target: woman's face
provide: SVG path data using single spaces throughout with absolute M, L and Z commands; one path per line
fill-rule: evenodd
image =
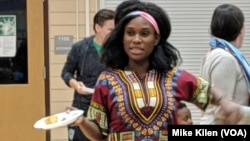
M 147 20 L 140 16 L 133 19 L 125 26 L 123 40 L 124 49 L 127 54 L 129 58 L 129 60 L 138 61 L 146 61 L 153 50 L 155 45 L 157 45 L 159 41 L 159 35 L 156 35 L 153 26 Z

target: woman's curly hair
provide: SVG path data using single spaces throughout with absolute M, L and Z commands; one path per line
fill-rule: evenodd
M 171 31 L 171 24 L 168 16 L 164 10 L 160 7 L 153 3 L 147 2 L 136 1 L 135 5 L 130 2 L 125 1 L 119 5 L 120 9 L 116 11 L 116 15 L 115 19 L 116 25 L 114 30 L 110 34 L 103 46 L 102 53 L 101 62 L 105 64 L 107 68 L 116 69 L 124 69 L 128 64 L 128 56 L 124 49 L 123 42 L 124 30 L 127 23 L 131 20 L 138 16 L 125 16 L 129 13 L 135 11 L 143 11 L 151 15 L 156 21 L 159 27 L 160 33 L 160 39 L 159 43 L 155 46 L 153 51 L 149 57 L 150 63 L 150 68 L 155 69 L 159 71 L 164 72 L 171 70 L 174 67 L 180 64 L 182 61 L 180 54 L 177 48 L 170 44 L 167 40 L 170 35 Z M 127 8 L 120 8 L 126 6 Z

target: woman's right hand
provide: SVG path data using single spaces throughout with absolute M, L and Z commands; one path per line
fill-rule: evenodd
M 78 117 L 76 121 L 69 126 L 80 126 L 85 119 L 85 117 L 81 115 L 82 116 Z
M 106 136 L 103 135 L 102 132 L 99 127 L 96 123 L 90 120 L 89 120 L 83 116 L 81 116 L 77 118 L 76 121 L 75 121 L 70 125 L 68 126 L 78 126 L 85 135 L 85 136 L 91 140 L 100 141 L 104 141 L 106 140 Z M 66 110 L 67 114 L 68 113 L 74 110 L 77 110 L 77 108 L 73 107 L 67 107 Z
M 72 126 L 79 126 L 84 120 L 84 116 L 83 115 L 79 116 L 76 120 L 77 121 L 75 121 L 71 124 L 69 125 Z M 66 113 L 70 114 L 69 113 L 74 110 L 78 110 L 78 108 L 74 107 L 66 107 Z

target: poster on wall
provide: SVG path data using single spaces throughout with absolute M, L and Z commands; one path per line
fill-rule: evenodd
M 0 57 L 14 57 L 16 53 L 16 15 L 0 15 Z

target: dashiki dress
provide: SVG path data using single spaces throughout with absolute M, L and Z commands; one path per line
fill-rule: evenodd
M 206 107 L 209 99 L 207 93 L 209 86 L 208 82 L 200 78 L 194 76 L 186 71 L 176 68 L 175 68 L 167 73 L 160 73 L 155 70 L 150 70 L 144 79 L 140 80 L 134 72 L 121 70 L 111 70 L 102 72 L 98 79 L 87 116 L 88 119 L 93 120 L 99 125 L 103 135 L 108 136 L 108 141 L 166 141 L 168 132 L 168 124 L 176 124 L 176 106 L 180 100 L 185 100 L 193 103 L 202 109 Z

